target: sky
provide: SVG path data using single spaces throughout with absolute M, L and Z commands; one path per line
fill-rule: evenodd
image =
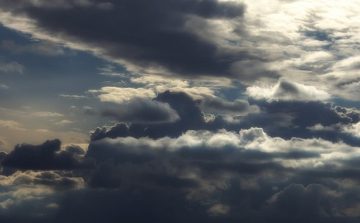
M 0 222 L 8 223 L 107 222 L 191 223 L 274 222 L 326 222 L 360 222 L 360 2 L 353 0 L 149 0 L 0 0 Z

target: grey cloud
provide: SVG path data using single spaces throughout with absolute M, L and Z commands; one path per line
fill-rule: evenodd
M 342 117 L 346 117 L 350 118 L 352 123 L 356 123 L 360 121 L 360 111 L 354 108 L 348 108 L 339 106 L 335 106 L 334 110 Z
M 84 113 L 91 116 L 96 115 L 96 111 L 92 108 L 88 106 L 84 106 L 83 109 L 84 109 Z
M 19 10 L 30 7 L 45 8 L 58 8 L 67 9 L 75 7 L 87 6 L 91 6 L 92 5 L 90 0 L 56 0 L 49 2 L 50 1 L 38 0 L 34 0 L 36 1 L 30 0 L 31 1 L 25 0 L 19 0 L 15 1 L 10 1 L 12 2 L 6 1 L 2 1 L 0 2 L 4 8 L 4 9 L 11 10 Z
M 320 125 L 327 127 L 337 125 L 345 125 L 358 122 L 360 113 L 355 109 L 340 107 L 333 107 L 330 103 L 326 103 L 319 101 L 274 101 L 256 100 L 250 99 L 248 102 L 250 108 L 257 108 L 261 112 L 246 114 L 242 116 L 228 116 L 220 114 L 210 120 L 205 121 L 205 117 L 200 108 L 207 104 L 207 106 L 221 111 L 239 109 L 235 102 L 233 103 L 221 99 L 212 101 L 203 102 L 194 100 L 186 94 L 181 92 L 174 92 L 166 91 L 158 95 L 154 100 L 169 104 L 171 108 L 176 111 L 180 119 L 172 123 L 138 124 L 132 124 L 129 126 L 122 124 L 118 124 L 112 127 L 99 128 L 93 133 L 92 140 L 98 140 L 106 137 L 111 138 L 131 136 L 136 138 L 147 136 L 153 138 L 158 138 L 167 136 L 172 137 L 177 137 L 189 130 L 206 130 L 215 131 L 221 129 L 225 129 L 229 131 L 239 131 L 244 128 L 258 127 L 263 128 L 266 132 L 272 136 L 277 136 L 288 139 L 295 136 L 296 137 L 308 138 L 319 137 L 335 142 L 341 139 L 352 145 L 359 145 L 359 140 L 352 136 L 338 131 L 331 132 L 327 131 L 315 131 L 311 128 L 316 125 Z M 242 103 L 246 106 L 247 102 L 242 102 Z
M 329 99 L 331 95 L 324 91 L 316 88 L 312 86 L 308 86 L 287 80 L 281 77 L 278 82 L 273 86 L 269 88 L 264 87 L 264 88 L 254 86 L 248 87 L 246 93 L 251 97 L 258 99 L 266 99 L 270 101 L 276 100 L 280 100 L 293 101 L 291 100 L 300 101 L 323 100 Z
M 66 146 L 65 151 L 66 151 L 70 153 L 80 155 L 84 155 L 85 153 L 85 152 L 80 146 L 74 145 L 68 145 L 70 146 Z
M 276 194 L 271 201 L 279 219 L 277 220 L 286 219 L 290 220 L 297 222 L 302 222 L 301 219 L 303 220 L 306 216 L 307 219 L 312 219 L 313 222 L 318 221 L 323 217 L 330 215 L 336 215 L 336 213 L 332 213 L 331 206 L 334 206 L 333 201 L 327 199 L 334 199 L 331 194 L 327 194 L 330 190 L 321 185 L 310 185 L 306 187 L 296 184 L 292 184 L 281 192 Z
M 54 214 L 42 216 L 49 222 L 75 222 L 79 220 L 117 222 L 120 218 L 124 221 L 142 221 L 159 222 L 222 222 L 266 222 L 270 219 L 281 223 L 291 219 L 295 222 L 341 222 L 341 220 L 355 221 L 359 219 L 354 211 L 359 201 L 348 197 L 360 195 L 356 182 L 346 182 L 354 177 L 340 172 L 350 170 L 357 174 L 358 166 L 348 167 L 334 164 L 331 169 L 327 165 L 339 161 L 326 159 L 318 154 L 333 152 L 342 152 L 349 148 L 319 140 L 305 140 L 295 139 L 284 141 L 280 138 L 271 138 L 259 128 L 253 128 L 239 133 L 222 131 L 216 133 L 207 131 L 190 131 L 176 138 L 165 137 L 155 140 L 145 138 L 119 137 L 115 139 L 107 138 L 91 142 L 85 156 L 96 160 L 97 164 L 96 168 L 88 171 L 79 171 L 75 169 L 67 173 L 59 172 L 40 172 L 34 176 L 34 184 L 49 187 L 62 192 L 57 194 L 55 218 Z M 331 175 L 322 174 L 315 175 L 310 171 L 322 171 L 327 169 L 344 177 L 339 180 Z M 214 216 L 208 211 L 222 205 L 228 208 L 228 212 Z M 326 165 L 321 167 L 310 167 L 305 164 L 315 160 L 322 160 Z M 302 163 L 300 168 L 287 167 L 283 161 Z M 74 190 L 80 182 L 78 177 L 82 177 L 87 188 Z M 78 147 L 67 147 L 66 151 L 74 150 L 77 155 L 83 153 Z M 127 126 L 118 124 L 117 129 L 128 130 Z M 316 152 L 306 148 L 316 143 Z M 341 219 L 337 218 L 337 213 L 342 213 Z M 136 215 L 140 210 L 143 215 Z M 42 202 L 48 202 L 49 197 Z M 10 219 L 17 219 L 13 215 Z M 355 162 L 353 157 L 348 158 Z
M 91 133 L 90 137 L 91 141 L 94 141 L 99 140 L 105 138 L 109 138 L 126 137 L 130 135 L 128 126 L 126 124 L 122 123 L 116 123 L 116 124 L 108 129 L 106 127 L 100 128 L 96 128 L 96 130 Z
M 40 55 L 51 56 L 65 55 L 65 51 L 60 47 L 53 43 L 41 43 L 43 42 L 26 45 L 19 45 L 15 43 L 15 42 L 11 40 L 6 40 L 8 41 L 3 41 L 1 47 L 6 50 L 10 51 L 13 53 L 32 53 Z
M 231 75 L 228 71 L 231 64 L 236 61 L 255 57 L 246 52 L 233 53 L 221 52 L 218 44 L 202 38 L 196 33 L 201 29 L 191 30 L 186 25 L 190 18 L 197 20 L 205 19 L 230 19 L 241 20 L 244 13 L 244 5 L 232 2 L 222 2 L 214 0 L 188 0 L 184 1 L 176 0 L 165 1 L 159 0 L 149 2 L 147 1 L 136 2 L 128 0 L 110 1 L 106 3 L 114 6 L 109 10 L 102 10 L 96 7 L 77 7 L 74 1 L 65 1 L 61 4 L 54 3 L 54 7 L 48 7 L 51 3 L 33 5 L 20 0 L 15 3 L 8 3 L 8 1 L 0 1 L 2 8 L 16 16 L 26 16 L 34 20 L 36 25 L 48 35 L 55 36 L 62 36 L 65 41 L 80 42 L 90 49 L 98 48 L 108 58 L 125 61 L 143 68 L 162 66 L 174 73 L 188 75 Z M 94 18 L 98 18 L 96 23 L 88 23 Z M 93 1 L 93 5 L 105 3 L 98 1 Z
M 350 167 L 330 164 L 338 161 L 323 159 L 319 151 L 301 150 L 312 144 L 305 144 L 306 140 L 294 139 L 290 140 L 288 146 L 292 147 L 296 141 L 302 143 L 296 151 L 286 146 L 286 152 L 279 152 L 281 148 L 276 151 L 262 152 L 255 149 L 268 148 L 265 141 L 269 139 L 261 129 L 249 129 L 244 134 L 240 133 L 240 143 L 244 148 L 235 145 L 235 139 L 226 141 L 226 137 L 236 133 L 227 132 L 209 133 L 201 131 L 187 133 L 175 139 L 163 138 L 156 140 L 145 138 L 136 139 L 131 137 L 112 139 L 103 139 L 90 144 L 87 156 L 92 157 L 100 163 L 99 168 L 88 178 L 90 185 L 96 188 L 117 188 L 121 191 L 130 191 L 134 189 L 144 191 L 151 190 L 154 195 L 158 190 L 165 193 L 176 194 L 181 191 L 185 193 L 192 203 L 198 206 L 197 211 L 188 213 L 186 217 L 193 214 L 207 213 L 201 219 L 206 219 L 211 216 L 206 211 L 214 204 L 224 203 L 228 205 L 231 211 L 223 216 L 222 220 L 210 217 L 214 222 L 243 220 L 249 222 L 266 222 L 271 219 L 281 222 L 290 219 L 301 222 L 299 219 L 311 222 L 327 221 L 342 222 L 335 216 L 341 212 L 346 219 L 356 221 L 356 217 L 351 210 L 356 207 L 357 202 L 353 202 L 345 197 L 354 192 L 350 189 L 334 185 L 334 180 L 340 179 L 339 184 L 343 184 L 347 180 L 355 179 L 358 174 L 359 165 Z M 327 165 L 318 167 L 310 167 L 304 166 L 297 168 L 285 167 L 280 160 L 295 160 L 295 162 L 312 162 L 312 160 L 322 160 Z M 318 142 L 317 149 L 323 149 L 323 153 L 328 153 L 330 149 Z M 278 138 L 273 138 L 275 144 L 280 146 L 284 143 Z M 204 185 L 213 185 L 213 190 L 208 191 Z M 251 147 L 258 142 L 263 142 L 266 144 Z M 337 205 L 339 201 L 347 207 Z M 225 143 L 216 148 L 217 143 Z M 276 189 L 271 188 L 283 188 L 280 192 Z M 197 177 L 187 178 L 193 174 Z M 256 150 L 248 149 L 247 145 Z M 336 144 L 331 144 L 341 150 Z M 304 183 L 295 185 L 294 182 Z M 352 157 L 348 159 L 356 162 Z M 202 142 L 197 144 L 196 139 Z M 319 141 L 314 139 L 312 143 Z M 354 193 L 359 194 L 358 189 Z
M 201 100 L 201 102 L 200 106 L 203 111 L 208 112 L 222 113 L 236 115 L 242 115 L 250 113 L 254 113 L 258 112 L 259 108 L 256 106 L 251 106 L 248 101 L 244 100 L 237 99 L 233 102 L 228 101 L 217 97 L 205 97 L 205 98 Z
M 22 65 L 17 62 L 0 62 L 0 74 L 14 73 L 18 73 L 22 74 L 23 73 L 25 69 L 23 65 Z
M 36 146 L 28 144 L 17 145 L 10 153 L 6 155 L 0 164 L 5 168 L 13 168 L 23 170 L 42 170 L 73 169 L 90 168 L 94 165 L 91 160 L 82 160 L 82 158 L 76 155 L 80 152 L 79 148 L 67 147 L 67 150 L 63 151 L 60 151 L 61 141 L 56 139 L 47 141 L 41 145 L 36 145 Z
M 79 177 L 75 177 L 73 174 L 69 173 L 65 173 L 45 172 L 41 172 L 34 177 L 33 182 L 34 184 L 47 186 L 55 190 L 59 190 L 61 191 L 66 190 L 73 189 L 79 186 L 82 186 L 83 180 Z
M 60 158 L 54 158 L 62 152 L 70 154 L 81 163 L 86 160 L 95 160 L 91 169 L 79 169 L 78 165 L 66 165 L 71 168 L 52 172 L 40 171 L 30 181 L 26 178 L 18 178 L 19 185 L 32 185 L 48 187 L 57 192 L 57 220 L 50 214 L 46 222 L 74 222 L 82 220 L 116 222 L 120 219 L 124 221 L 137 221 L 170 222 L 249 222 L 288 221 L 327 222 L 358 221 L 357 206 L 360 193 L 356 178 L 360 174 L 356 149 L 332 137 L 321 139 L 307 127 L 319 124 L 329 127 L 336 124 L 343 125 L 357 123 L 360 113 L 355 109 L 340 107 L 318 101 L 301 102 L 253 100 L 248 101 L 250 105 L 255 104 L 261 108 L 261 113 L 238 117 L 233 117 L 232 121 L 223 116 L 217 116 L 214 120 L 206 121 L 199 107 L 199 103 L 184 93 L 175 93 L 168 91 L 158 95 L 153 101 L 167 104 L 178 113 L 180 119 L 174 123 L 134 124 L 128 126 L 121 122 L 109 128 L 97 128 L 91 135 L 91 142 L 86 152 L 77 146 L 69 146 L 60 151 L 57 140 L 38 146 L 23 146 L 4 156 L 19 156 L 19 152 L 24 152 L 35 161 L 44 159 L 40 158 L 46 149 L 50 154 L 46 160 L 55 161 Z M 227 207 L 226 212 L 216 215 L 210 213 L 216 207 Z M 55 162 L 49 167 L 42 167 L 42 171 L 54 168 Z M 33 163 L 26 168 L 41 169 Z M 140 210 L 144 214 L 140 216 L 136 215 Z M 299 209 L 291 208 L 294 203 Z M 264 133 L 262 126 L 269 131 Z M 342 213 L 341 219 L 337 214 Z M 51 142 L 56 146 L 50 146 Z
M 125 122 L 138 123 L 159 123 L 174 122 L 179 120 L 179 116 L 168 104 L 157 101 L 138 98 L 131 100 L 128 102 L 119 106 L 119 108 L 112 108 L 104 109 L 101 113 L 102 117 L 107 117 L 117 121 Z
M 252 84 L 254 80 L 261 78 L 278 79 L 280 76 L 277 71 L 270 69 L 270 67 L 266 64 L 267 60 L 261 60 L 261 58 L 251 57 L 247 56 L 244 60 L 237 61 L 231 64 L 230 69 L 231 73 L 232 73 L 241 81 L 245 83 L 250 83 Z

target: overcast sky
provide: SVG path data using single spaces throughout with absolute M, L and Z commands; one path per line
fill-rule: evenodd
M 0 222 L 110 222 L 152 222 L 156 223 L 211 222 L 360 222 L 360 216 L 360 2 L 353 0 L 131 0 L 0 0 Z

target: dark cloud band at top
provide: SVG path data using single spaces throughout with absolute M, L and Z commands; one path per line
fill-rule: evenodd
M 88 5 L 80 5 L 71 1 L 67 2 L 68 7 L 57 6 L 51 7 L 47 4 L 30 4 L 23 1 L 9 4 L 5 1 L 0 1 L 0 5 L 15 16 L 26 16 L 33 20 L 38 28 L 44 31 L 46 35 L 57 36 L 65 41 L 81 42 L 89 47 L 89 49 L 96 48 L 100 49 L 104 55 L 115 60 L 122 60 L 144 68 L 161 66 L 174 73 L 188 75 L 229 75 L 228 71 L 230 64 L 242 57 L 248 59 L 252 57 L 243 52 L 239 55 L 225 54 L 219 52 L 218 44 L 202 38 L 195 33 L 207 28 L 206 19 L 242 19 L 244 12 L 244 5 L 231 2 L 221 2 L 214 0 L 172 0 L 166 1 L 160 0 L 150 1 L 136 0 L 138 1 L 122 0 L 120 1 L 108 1 L 113 6 L 107 10 L 102 10 L 95 6 L 101 1 L 96 1 Z M 186 26 L 193 20 L 200 25 L 195 31 Z M 89 22 L 95 18 L 97 22 Z

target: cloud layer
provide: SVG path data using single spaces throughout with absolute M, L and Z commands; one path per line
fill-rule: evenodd
M 266 222 L 270 219 L 278 221 L 338 222 L 359 220 L 357 198 L 360 194 L 357 177 L 360 172 L 358 163 L 360 141 L 357 133 L 360 111 L 316 101 L 280 101 L 252 100 L 242 103 L 258 107 L 258 112 L 234 116 L 220 114 L 211 118 L 201 112 L 202 102 L 183 93 L 166 91 L 160 94 L 154 100 L 136 99 L 125 105 L 131 110 L 133 103 L 142 105 L 138 111 L 143 111 L 152 106 L 174 112 L 180 118 L 172 123 L 155 122 L 125 124 L 118 123 L 111 127 L 98 128 L 91 134 L 91 141 L 86 150 L 74 145 L 62 147 L 60 140 L 51 140 L 39 145 L 22 144 L 17 146 L 9 153 L 0 153 L 0 162 L 2 167 L 0 187 L 0 219 L 6 221 L 10 219 L 22 222 L 42 221 L 51 222 L 99 221 L 116 222 L 120 219 L 124 221 L 179 222 L 185 221 L 192 222 Z M 13 214 L 25 209 L 29 210 L 19 217 Z M 141 118 L 143 113 L 133 111 L 134 117 Z M 225 104 L 224 108 L 231 110 L 233 104 Z
M 255 1 L 251 0 L 107 0 L 18 0 L 14 1 L 0 0 L 0 77 L 0 222 L 43 223 L 82 222 L 154 222 L 158 223 L 287 222 L 360 222 L 359 160 L 360 156 L 359 57 L 360 3 L 354 0 L 343 2 L 332 0 Z

